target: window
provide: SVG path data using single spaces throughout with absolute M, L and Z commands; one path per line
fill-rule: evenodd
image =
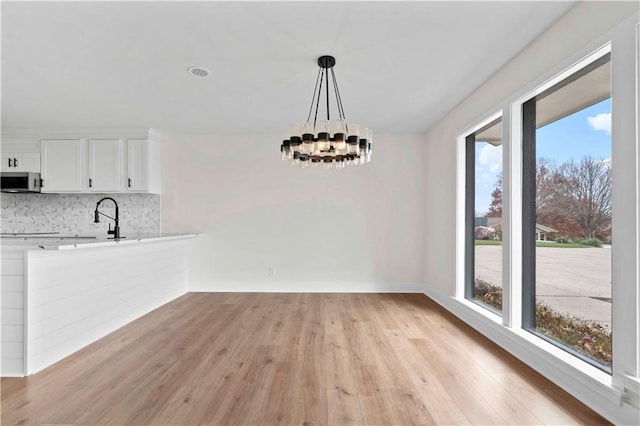
M 466 137 L 465 152 L 466 171 L 465 184 L 466 227 L 465 232 L 465 297 L 497 313 L 501 313 L 502 307 L 502 119 L 497 118 Z
M 525 102 L 522 109 L 523 141 L 523 235 L 523 327 L 605 371 L 611 371 L 612 349 L 611 314 L 612 292 L 611 267 L 611 169 L 611 125 L 610 54 L 607 53 L 569 77 Z

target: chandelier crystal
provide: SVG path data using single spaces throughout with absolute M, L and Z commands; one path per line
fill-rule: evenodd
M 348 165 L 358 165 L 367 163 L 371 161 L 372 147 L 372 130 L 361 125 L 347 122 L 345 116 L 340 94 L 334 72 L 335 58 L 331 56 L 325 55 L 317 59 L 319 69 L 310 109 L 306 122 L 293 126 L 287 133 L 287 137 L 280 146 L 282 158 L 302 167 L 342 168 Z M 338 119 L 330 119 L 329 94 L 329 77 L 333 84 L 334 95 L 337 105 Z M 318 119 L 318 112 L 322 95 L 323 83 L 325 88 L 326 119 Z M 315 104 L 315 112 L 312 119 Z

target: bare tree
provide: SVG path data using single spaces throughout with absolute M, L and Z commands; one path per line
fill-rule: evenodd
M 585 157 L 578 163 L 572 161 L 564 163 L 556 169 L 552 180 L 553 192 L 551 196 L 553 206 L 561 214 L 581 228 L 585 238 L 593 238 L 599 230 L 603 230 L 611 224 L 611 196 L 612 192 L 611 179 L 611 162 Z
M 556 166 L 551 160 L 542 157 L 537 160 L 536 183 L 536 213 L 545 213 L 553 210 L 552 200 L 554 193 L 554 187 L 553 183 Z M 502 217 L 503 177 L 501 172 L 497 177 L 491 196 L 491 201 L 488 210 L 484 216 L 491 217 Z
M 535 198 L 536 214 L 551 213 L 556 207 L 554 202 L 554 198 L 556 194 L 555 182 L 557 179 L 557 168 L 554 162 L 544 157 L 537 158 L 536 177 L 536 196 Z
M 485 215 L 487 217 L 502 217 L 502 190 L 503 184 L 502 177 L 502 173 L 500 173 L 497 178 L 494 184 L 494 188 L 491 194 L 491 201 L 488 210 Z

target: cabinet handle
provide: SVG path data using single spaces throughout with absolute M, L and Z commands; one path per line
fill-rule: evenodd
M 18 159 L 16 158 L 14 158 L 14 167 L 18 167 Z
M 131 178 L 128 178 L 128 187 L 130 188 L 132 186 L 132 182 Z
M 41 178 L 40 181 L 40 186 L 41 188 L 44 187 L 44 179 Z
M 12 167 L 12 159 L 10 158 L 8 158 L 8 167 Z
M 92 180 L 93 179 L 89 178 L 89 186 L 90 188 L 94 185 L 92 185 Z

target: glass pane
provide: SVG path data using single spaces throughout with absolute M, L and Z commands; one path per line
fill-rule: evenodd
M 605 369 L 610 371 L 611 357 L 611 130 L 610 67 L 607 61 L 576 78 L 572 78 L 536 101 L 536 139 L 535 257 L 536 331 Z
M 501 311 L 502 307 L 502 122 L 498 121 L 475 134 L 475 204 L 474 243 L 474 300 L 496 311 Z

